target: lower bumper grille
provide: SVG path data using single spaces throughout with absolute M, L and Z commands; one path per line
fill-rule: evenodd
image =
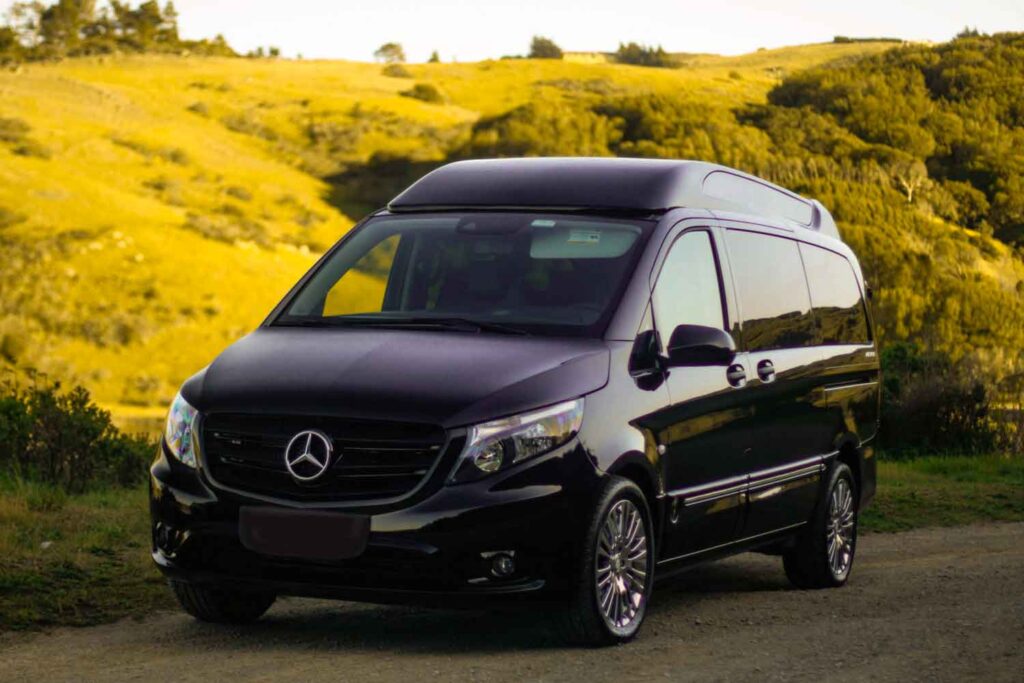
M 444 430 L 434 425 L 314 417 L 213 414 L 205 418 L 202 427 L 205 462 L 214 480 L 221 485 L 246 492 L 298 501 L 319 502 L 378 499 L 402 496 L 416 488 L 433 468 L 441 456 L 446 437 Z M 326 472 L 312 482 L 298 482 L 291 476 L 284 462 L 285 449 L 292 437 L 303 430 L 319 430 L 329 437 L 333 444 L 334 455 Z

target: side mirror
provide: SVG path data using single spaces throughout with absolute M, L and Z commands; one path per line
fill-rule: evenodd
M 635 379 L 639 379 L 658 375 L 662 372 L 657 333 L 652 329 L 640 333 L 634 342 L 629 361 L 629 373 Z
M 684 325 L 676 326 L 667 346 L 668 364 L 673 366 L 729 365 L 735 356 L 736 348 L 734 340 L 728 332 L 718 328 L 696 325 Z

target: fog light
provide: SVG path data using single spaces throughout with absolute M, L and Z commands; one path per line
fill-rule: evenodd
M 155 541 L 158 548 L 167 556 L 172 557 L 179 550 L 184 539 L 184 532 L 164 524 L 158 523 L 155 528 L 154 533 Z
M 498 554 L 492 558 L 491 572 L 494 577 L 501 578 L 506 578 L 515 573 L 516 568 L 514 558 L 508 554 Z

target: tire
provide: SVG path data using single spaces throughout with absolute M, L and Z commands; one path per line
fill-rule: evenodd
M 250 623 L 260 618 L 276 600 L 276 595 L 270 593 L 237 591 L 213 585 L 198 585 L 172 579 L 169 583 L 181 608 L 195 618 L 203 622 L 234 624 Z
M 798 538 L 796 545 L 782 555 L 787 576 L 793 585 L 802 589 L 815 589 L 839 587 L 846 583 L 851 572 L 856 549 L 858 514 L 857 504 L 858 492 L 850 467 L 837 461 L 831 470 L 824 498 L 818 504 L 808 525 Z
M 575 551 L 568 609 L 562 614 L 561 624 L 564 635 L 570 642 L 582 645 L 603 646 L 627 642 L 636 636 L 643 622 L 653 583 L 654 563 L 653 531 L 649 507 L 642 491 L 636 484 L 624 478 L 612 476 L 608 480 L 598 498 L 586 527 L 585 536 Z M 625 530 L 614 534 L 616 528 Z

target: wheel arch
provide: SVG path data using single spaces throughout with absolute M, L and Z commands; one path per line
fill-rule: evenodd
M 853 434 L 845 434 L 837 440 L 836 445 L 837 454 L 835 460 L 836 461 L 847 465 L 851 470 L 856 488 L 858 507 L 860 507 L 859 503 L 861 494 L 863 491 L 863 466 L 860 442 Z
M 660 547 L 661 533 L 663 528 L 662 493 L 662 485 L 655 469 L 644 454 L 637 452 L 623 454 L 606 470 L 608 474 L 617 476 L 630 480 L 640 488 L 647 500 L 654 528 L 654 537 L 657 542 L 657 547 Z

